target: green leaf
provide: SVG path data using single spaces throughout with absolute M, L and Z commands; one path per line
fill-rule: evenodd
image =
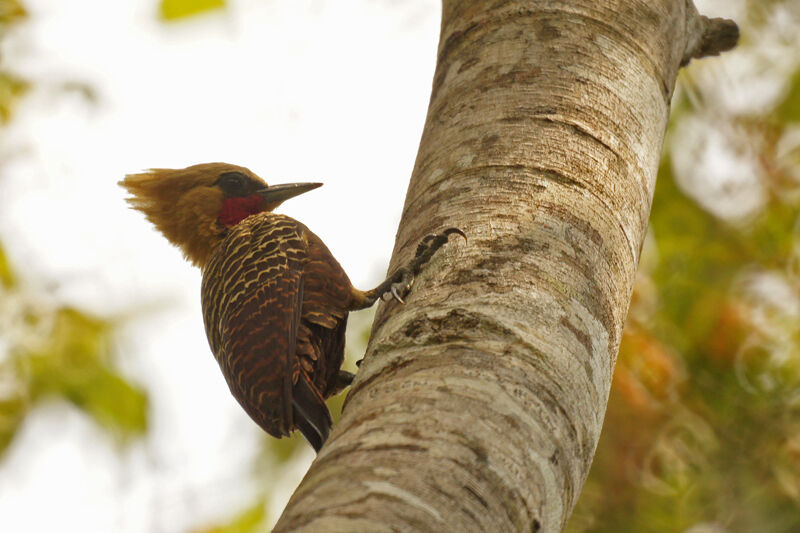
M 200 14 L 212 10 L 224 8 L 226 5 L 226 0 L 161 0 L 160 9 L 160 15 L 163 20 L 172 21 Z
M 0 0 L 0 25 L 9 25 L 17 22 L 27 16 L 27 12 L 18 0 Z
M 668 158 L 664 158 L 659 174 L 650 220 L 658 249 L 659 262 L 653 276 L 659 288 L 661 306 L 660 321 L 662 338 L 669 338 L 674 345 L 683 351 L 706 336 L 717 320 L 715 311 L 733 278 L 747 257 L 734 231 L 723 222 L 710 215 L 680 190 L 674 180 Z
M 23 390 L 18 390 L 0 398 L 0 456 L 5 451 L 13 439 L 29 411 L 30 404 Z
M 349 390 L 348 388 L 347 391 L 343 391 L 335 396 L 329 398 L 326 402 L 331 415 L 335 425 L 340 418 L 346 397 Z
M 97 422 L 111 430 L 119 437 L 126 438 L 143 434 L 147 428 L 148 399 L 145 393 L 141 390 L 128 383 L 125 379 L 105 368 L 94 368 L 87 371 L 81 380 L 71 383 L 65 383 L 64 396 L 91 415 Z
M 0 123 L 6 124 L 11 118 L 14 110 L 19 100 L 29 88 L 29 82 L 5 72 L 0 72 Z
M 285 464 L 295 453 L 298 448 L 308 445 L 302 435 L 299 431 L 295 431 L 289 437 L 280 438 L 280 439 L 264 434 L 265 444 L 263 448 L 264 454 L 264 459 L 275 460 Z
M 143 434 L 147 428 L 148 397 L 142 389 L 130 383 L 113 369 L 110 345 L 111 323 L 70 308 L 62 308 L 57 313 L 53 330 L 45 345 L 39 352 L 19 355 L 16 361 L 19 372 L 28 384 L 32 399 L 37 402 L 54 396 L 66 399 L 83 410 L 103 426 L 109 429 L 117 436 L 123 439 Z
M 196 533 L 251 533 L 263 530 L 266 523 L 267 517 L 266 507 L 264 503 L 264 497 L 262 496 L 252 505 L 242 511 L 228 523 L 198 530 Z
M 741 232 L 742 246 L 750 256 L 766 269 L 781 269 L 785 267 L 791 256 L 796 237 L 794 229 L 800 215 L 796 204 L 777 198 L 770 201 L 762 213 L 753 221 L 752 225 Z
M 87 363 L 105 363 L 110 357 L 109 343 L 112 324 L 107 321 L 87 314 L 73 308 L 66 307 L 58 310 L 55 325 L 49 341 L 53 354 L 60 359 L 64 365 Z
M 16 280 L 12 269 L 6 254 L 0 245 L 0 285 L 8 289 L 14 287 L 16 283 Z
M 778 104 L 773 113 L 775 118 L 779 124 L 783 124 L 800 122 L 800 68 L 793 75 L 788 84 L 788 89 L 782 101 Z

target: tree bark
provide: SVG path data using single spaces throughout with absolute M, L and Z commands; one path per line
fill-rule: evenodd
M 416 281 L 406 305 L 383 303 L 377 315 L 367 355 L 350 393 L 343 416 L 289 504 L 274 531 L 340 532 L 423 531 L 559 531 L 564 527 L 588 473 L 602 424 L 611 378 L 648 218 L 670 101 L 679 67 L 694 57 L 713 54 L 734 46 L 738 32 L 733 22 L 699 17 L 690 0 L 444 1 L 438 59 L 426 124 L 406 200 L 390 270 L 409 260 L 423 235 L 456 225 L 469 235 L 469 243 L 453 241 L 439 251 Z

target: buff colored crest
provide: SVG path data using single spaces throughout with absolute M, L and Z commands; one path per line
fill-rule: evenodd
M 128 175 L 118 183 L 132 195 L 127 200 L 131 207 L 144 213 L 147 219 L 173 244 L 179 247 L 189 261 L 202 268 L 225 236 L 226 228 L 217 221 L 225 196 L 222 190 L 215 185 L 220 175 L 229 172 L 237 172 L 265 184 L 263 180 L 246 168 L 225 163 L 205 163 L 181 169 L 151 169 L 142 173 Z

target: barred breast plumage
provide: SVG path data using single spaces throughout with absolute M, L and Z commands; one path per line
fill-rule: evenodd
M 337 378 L 343 357 L 345 327 L 352 296 L 352 287 L 347 275 L 320 239 L 301 223 L 287 216 L 266 212 L 248 217 L 230 230 L 203 270 L 202 303 L 205 326 L 209 342 L 232 393 L 246 411 L 265 431 L 277 437 L 286 435 L 297 426 L 305 435 L 318 433 L 323 443 L 330 429 L 330 416 L 323 400 L 337 390 Z

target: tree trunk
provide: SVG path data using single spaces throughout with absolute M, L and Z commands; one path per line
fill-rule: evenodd
M 418 277 L 405 306 L 390 302 L 379 308 L 367 355 L 350 393 L 343 416 L 286 509 L 275 531 L 340 532 L 423 531 L 559 531 L 564 527 L 588 473 L 601 428 L 614 364 L 648 218 L 671 96 L 679 67 L 690 59 L 732 48 L 738 34 L 734 23 L 699 16 L 689 0 L 444 1 L 438 60 L 427 119 L 397 238 L 391 270 L 409 260 L 423 235 L 455 225 L 470 236 L 467 244 L 453 238 Z

